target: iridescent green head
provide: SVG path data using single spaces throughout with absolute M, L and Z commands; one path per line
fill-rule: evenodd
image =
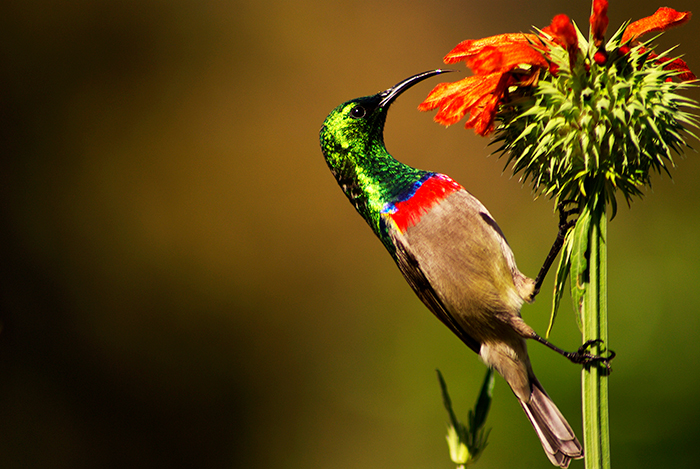
M 320 140 L 322 152 L 331 171 L 339 182 L 349 178 L 353 179 L 358 165 L 364 166 L 365 160 L 371 154 L 382 151 L 384 147 L 383 138 L 383 133 L 388 107 L 378 107 L 381 102 L 380 94 L 352 100 L 342 104 L 332 111 L 326 119 L 320 131 Z
M 412 86 L 428 78 L 450 70 L 432 70 L 411 77 L 386 90 L 375 95 L 355 99 L 342 104 L 332 111 L 326 119 L 320 131 L 320 141 L 322 152 L 331 171 L 347 196 L 360 213 L 380 236 L 379 215 L 385 204 L 391 201 L 409 185 L 423 177 L 427 172 L 414 169 L 397 161 L 385 150 L 383 132 L 389 106 L 403 92 Z
M 433 76 L 450 70 L 431 70 L 411 77 L 384 91 L 374 95 L 359 98 L 343 103 L 331 112 L 326 119 L 320 131 L 320 140 L 322 151 L 331 170 L 336 177 L 346 178 L 352 176 L 358 164 L 362 164 L 367 155 L 384 150 L 383 131 L 387 113 L 390 105 L 399 95 L 414 85 Z

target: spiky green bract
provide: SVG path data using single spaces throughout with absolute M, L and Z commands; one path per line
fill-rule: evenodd
M 669 51 L 654 57 L 648 43 L 629 48 L 621 42 L 625 24 L 610 39 L 603 50 L 599 50 L 585 39 L 577 28 L 580 51 L 571 71 L 568 52 L 556 43 L 546 43 L 552 67 L 540 79 L 536 86 L 500 109 L 496 140 L 502 143 L 498 151 L 506 154 L 514 172 L 532 183 L 536 193 L 552 197 L 557 201 L 574 200 L 582 207 L 590 194 L 599 190 L 611 206 L 613 217 L 616 211 L 616 197 L 618 189 L 629 203 L 634 196 L 642 196 L 642 187 L 651 185 L 651 172 L 667 172 L 673 164 L 672 153 L 680 154 L 686 144 L 683 133 L 692 135 L 689 128 L 698 126 L 697 118 L 687 110 L 697 109 L 697 103 L 677 93 L 697 84 L 673 82 L 677 72 L 664 69 Z
M 395 255 L 395 247 L 389 237 L 380 215 L 387 204 L 400 199 L 403 192 L 409 187 L 431 173 L 413 168 L 394 159 L 386 150 L 383 139 L 383 131 L 387 113 L 385 109 L 378 108 L 381 96 L 375 95 L 349 101 L 335 108 L 325 120 L 320 132 L 320 141 L 323 154 L 330 169 L 348 198 L 378 236 L 391 254 Z M 352 113 L 359 105 L 367 113 L 366 118 L 360 119 L 353 117 Z

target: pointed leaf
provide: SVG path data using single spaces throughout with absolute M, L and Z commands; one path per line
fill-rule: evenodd
M 553 301 L 549 324 L 546 333 L 546 338 L 549 338 L 551 332 L 553 327 L 567 279 L 569 275 L 571 264 L 571 257 L 573 246 L 573 230 L 569 230 L 566 235 L 560 258 L 559 265 L 555 276 Z
M 571 295 L 578 324 L 580 329 L 582 327 L 581 316 L 581 312 L 582 302 L 586 289 L 588 270 L 588 257 L 589 237 L 591 226 L 591 213 L 588 204 L 584 208 L 577 221 L 573 231 L 572 249 L 571 256 L 570 279 Z

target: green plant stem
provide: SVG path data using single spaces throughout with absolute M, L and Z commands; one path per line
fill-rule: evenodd
M 601 197 L 594 204 L 590 226 L 588 250 L 588 280 L 582 300 L 581 309 L 581 316 L 583 328 L 583 341 L 602 340 L 602 344 L 591 347 L 591 351 L 596 354 L 601 354 L 608 344 L 607 309 L 607 222 L 604 202 Z M 608 397 L 608 374 L 605 367 L 594 365 L 584 368 L 582 373 L 583 423 L 584 427 L 585 469 L 607 469 L 611 468 L 610 457 Z

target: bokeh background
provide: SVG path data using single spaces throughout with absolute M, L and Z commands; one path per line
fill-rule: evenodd
M 318 129 L 329 111 L 344 100 L 380 91 L 415 73 L 441 66 L 441 57 L 461 40 L 545 26 L 556 13 L 566 12 L 585 28 L 591 3 L 558 1 L 277 1 L 149 0 L 101 1 L 4 0 L 0 9 L 0 235 L 0 468 L 451 468 L 444 439 L 446 420 L 434 369 L 444 372 L 457 410 L 465 419 L 485 372 L 479 360 L 420 305 L 379 243 L 344 198 L 324 163 L 318 145 Z M 611 381 L 611 436 L 614 468 L 695 467 L 700 433 L 699 370 L 700 160 L 692 151 L 669 177 L 654 177 L 654 190 L 629 210 L 624 204 L 609 228 L 610 346 L 618 352 Z M 556 220 L 549 200 L 533 200 L 530 188 L 511 177 L 483 139 L 457 125 L 445 130 L 415 108 L 438 79 L 406 92 L 393 106 L 385 134 L 390 152 L 407 163 L 451 174 L 487 205 L 509 238 L 522 271 L 534 277 L 556 233 Z M 507 386 L 498 378 L 489 426 L 493 428 L 489 446 L 477 467 L 550 467 L 531 428 Z M 530 353 L 540 379 L 581 436 L 579 369 L 534 343 Z M 699 19 L 661 37 L 662 48 L 680 43 L 690 67 L 700 71 Z M 611 0 L 611 26 L 652 14 L 660 4 L 650 0 Z M 573 350 L 581 343 L 569 302 L 564 303 L 552 341 Z M 543 333 L 549 318 L 551 277 L 537 303 L 523 308 L 524 319 Z M 675 0 L 667 5 L 682 11 L 698 7 L 697 0 Z

